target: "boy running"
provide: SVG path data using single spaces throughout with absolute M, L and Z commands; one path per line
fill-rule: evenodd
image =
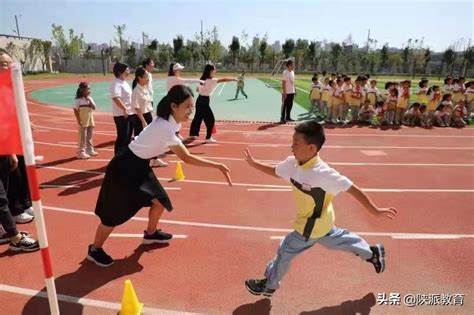
M 340 192 L 346 191 L 350 194 L 375 216 L 393 219 L 397 212 L 395 208 L 378 208 L 362 190 L 319 158 L 319 153 L 325 141 L 324 128 L 319 123 L 312 121 L 307 121 L 296 126 L 293 138 L 292 150 L 294 155 L 275 166 L 266 165 L 255 160 L 248 149 L 244 153 L 249 165 L 267 174 L 282 178 L 291 182 L 293 191 L 297 202 L 297 216 L 293 226 L 294 230 L 283 239 L 276 255 L 268 264 L 263 279 L 250 279 L 245 281 L 246 289 L 254 295 L 270 296 L 279 288 L 280 282 L 289 269 L 292 260 L 299 254 L 318 243 L 328 248 L 342 250 L 352 253 L 373 264 L 377 273 L 383 272 L 385 268 L 385 252 L 382 243 L 371 246 L 359 236 L 347 230 L 334 226 L 335 217 L 332 202 L 333 197 Z

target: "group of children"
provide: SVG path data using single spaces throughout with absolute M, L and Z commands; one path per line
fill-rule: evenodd
M 351 77 L 345 75 L 339 76 L 332 74 L 328 77 L 324 78 L 324 82 L 320 81 L 318 73 L 312 76 L 312 85 L 309 97 L 311 103 L 310 112 L 315 114 L 316 120 L 322 123 L 368 123 L 375 126 L 384 125 L 400 125 L 430 127 L 434 125 L 441 127 L 464 127 L 474 111 L 474 80 L 466 83 L 464 77 L 455 78 L 447 77 L 444 81 L 443 89 L 437 85 L 428 88 L 429 80 L 425 78 L 421 79 L 415 92 L 417 102 L 409 103 L 412 95 L 410 79 L 399 82 L 386 82 L 384 90 L 378 90 L 377 85 L 377 80 L 369 80 L 370 75 L 358 75 L 353 84 Z

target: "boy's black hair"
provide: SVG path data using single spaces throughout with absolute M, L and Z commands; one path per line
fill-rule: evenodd
M 351 78 L 346 76 L 346 77 L 343 78 L 343 81 L 346 82 L 350 81 L 351 79 Z
M 297 125 L 295 128 L 295 132 L 299 133 L 303 135 L 307 144 L 312 144 L 316 145 L 318 151 L 320 151 L 325 141 L 325 134 L 324 127 L 316 121 L 307 121 Z
M 427 109 L 427 105 L 423 104 L 421 104 L 420 107 L 420 111 L 423 111 Z

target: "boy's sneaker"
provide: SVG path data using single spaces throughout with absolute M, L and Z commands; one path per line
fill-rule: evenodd
M 97 265 L 102 267 L 106 267 L 111 266 L 114 262 L 111 256 L 110 256 L 101 248 L 93 248 L 93 245 L 89 245 L 87 258 L 88 260 L 93 262 Z
M 270 289 L 266 288 L 266 284 L 267 280 L 266 278 L 262 279 L 249 279 L 245 281 L 245 285 L 247 289 L 251 294 L 258 295 L 262 295 L 267 297 L 271 297 L 276 290 L 274 289 Z
M 158 229 L 154 233 L 150 235 L 145 231 L 144 230 L 143 244 L 147 244 L 145 245 L 156 243 L 166 243 L 170 240 L 172 239 L 173 235 L 162 231 Z
M 14 216 L 14 219 L 17 224 L 23 224 L 31 222 L 34 218 L 34 216 L 27 214 L 29 213 L 24 212 L 18 215 Z
M 10 242 L 10 238 L 8 237 L 6 237 L 6 233 L 2 227 L 0 225 L 0 244 L 5 244 Z M 27 236 L 29 236 L 29 233 L 24 231 L 22 231 L 18 232 L 22 235 Z
M 373 254 L 372 258 L 368 259 L 367 261 L 373 264 L 374 268 L 377 273 L 381 273 L 384 271 L 385 267 L 385 253 L 384 246 L 381 244 L 376 244 L 375 246 L 371 246 L 370 249 L 371 249 Z
M 36 251 L 40 249 L 38 241 L 37 241 L 33 239 L 28 235 L 27 235 L 20 233 L 21 235 L 21 239 L 16 243 L 15 243 L 11 241 L 10 244 L 9 249 L 12 251 L 20 251 L 31 252 Z

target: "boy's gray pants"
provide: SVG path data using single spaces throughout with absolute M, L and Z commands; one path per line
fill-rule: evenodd
M 318 243 L 329 249 L 335 249 L 349 252 L 361 257 L 361 259 L 366 260 L 372 258 L 373 254 L 369 244 L 359 236 L 347 230 L 335 227 L 333 227 L 326 235 L 320 238 L 306 240 L 306 238 L 298 232 L 294 231 L 287 235 L 281 242 L 277 254 L 268 264 L 264 275 L 267 280 L 266 285 L 267 289 L 278 289 L 282 278 L 288 271 L 292 260 L 299 254 L 310 248 L 314 245 Z

